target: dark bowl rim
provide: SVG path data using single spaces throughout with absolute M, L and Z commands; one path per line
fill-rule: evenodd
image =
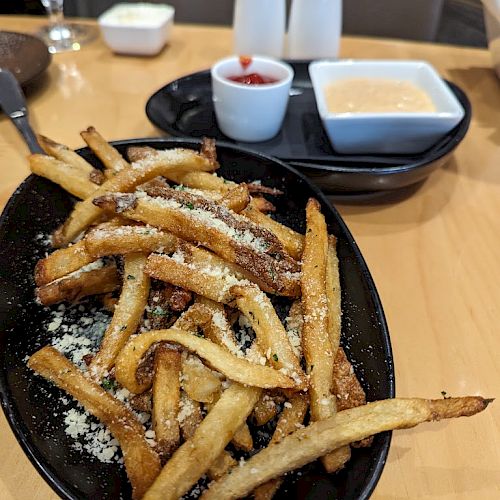
M 279 159 L 235 145 L 221 141 L 217 141 L 217 146 L 231 149 L 243 154 L 252 156 L 276 163 L 294 174 L 308 186 L 315 196 L 337 221 L 353 249 L 356 259 L 359 264 L 373 300 L 389 375 L 388 385 L 390 398 L 395 398 L 395 378 L 393 354 L 387 323 L 380 298 L 367 265 L 350 231 L 339 213 L 320 190 L 303 174 Z M 43 462 L 38 455 L 38 450 L 20 430 L 17 421 L 21 421 L 9 404 L 9 391 L 4 367 L 0 365 L 0 403 L 7 421 L 17 441 L 27 457 L 43 479 L 60 497 L 70 500 L 75 498 L 68 489 L 61 482 L 56 473 Z M 358 498 L 362 500 L 368 499 L 373 492 L 380 478 L 387 459 L 392 436 L 392 432 L 385 432 L 376 461 L 365 487 Z M 147 143 L 152 144 L 177 144 L 182 148 L 182 144 L 201 145 L 201 139 L 189 138 L 149 138 L 145 137 L 112 141 L 109 143 L 114 146 L 123 146 Z M 0 240 L 2 239 L 4 223 L 10 217 L 19 194 L 35 181 L 38 176 L 31 174 L 19 185 L 9 199 L 0 216 Z M 76 153 L 91 152 L 89 147 L 76 149 Z

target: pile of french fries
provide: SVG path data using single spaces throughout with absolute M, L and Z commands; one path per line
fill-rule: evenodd
M 350 458 L 351 446 L 370 446 L 372 435 L 392 429 L 412 427 L 422 422 L 474 414 L 484 409 L 489 401 L 477 396 L 439 400 L 397 399 L 366 403 L 365 394 L 340 344 L 341 328 L 340 279 L 335 237 L 329 234 L 318 202 L 311 198 L 307 204 L 305 236 L 280 224 L 267 215 L 275 208 L 263 194 L 282 195 L 279 191 L 257 184 L 237 184 L 214 174 L 218 166 L 214 142 L 205 139 L 200 152 L 181 148 L 160 151 L 145 147 L 130 147 L 127 160 L 92 127 L 80 134 L 105 167 L 99 171 L 70 149 L 44 137 L 38 138 L 47 155 L 33 154 L 29 159 L 32 172 L 56 182 L 79 200 L 65 223 L 51 237 L 56 250 L 37 263 L 35 274 L 37 299 L 44 305 L 77 301 L 94 294 L 114 313 L 97 352 L 86 360 L 88 368 L 81 370 L 50 345 L 31 355 L 27 365 L 78 400 L 87 410 L 105 424 L 120 444 L 134 498 L 176 499 L 188 492 L 206 473 L 213 481 L 202 496 L 215 499 L 238 498 L 251 494 L 260 499 L 269 499 L 280 488 L 283 474 L 319 458 L 328 472 L 340 470 Z M 276 426 L 269 445 L 244 462 L 236 462 L 231 450 L 253 451 L 254 445 L 249 426 L 258 427 L 274 420 Z M 156 445 L 150 446 L 134 410 L 151 411 Z M 285 328 L 270 299 L 274 294 L 289 298 L 290 308 Z M 127 403 L 121 402 L 101 385 L 111 378 L 132 394 Z M 237 336 L 235 325 L 243 322 L 256 337 L 244 345 Z

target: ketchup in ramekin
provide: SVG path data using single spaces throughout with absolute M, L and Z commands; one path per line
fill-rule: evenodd
M 270 84 L 275 83 L 279 80 L 257 72 L 253 72 L 248 74 L 236 75 L 228 76 L 227 79 L 232 81 L 246 85 L 255 85 Z M 252 62 L 252 58 L 248 56 L 240 56 L 239 58 L 240 64 L 244 71 Z

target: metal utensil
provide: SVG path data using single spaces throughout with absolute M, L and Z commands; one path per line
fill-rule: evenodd
M 0 68 L 0 106 L 9 117 L 23 137 L 31 153 L 44 153 L 37 141 L 36 136 L 29 123 L 25 97 L 15 77 L 9 70 Z

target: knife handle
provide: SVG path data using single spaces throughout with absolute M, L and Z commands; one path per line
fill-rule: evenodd
M 28 120 L 28 117 L 26 113 L 17 113 L 10 116 L 12 121 L 17 128 L 20 133 L 23 137 L 31 153 L 38 153 L 45 154 L 38 142 L 36 136 L 31 127 Z

